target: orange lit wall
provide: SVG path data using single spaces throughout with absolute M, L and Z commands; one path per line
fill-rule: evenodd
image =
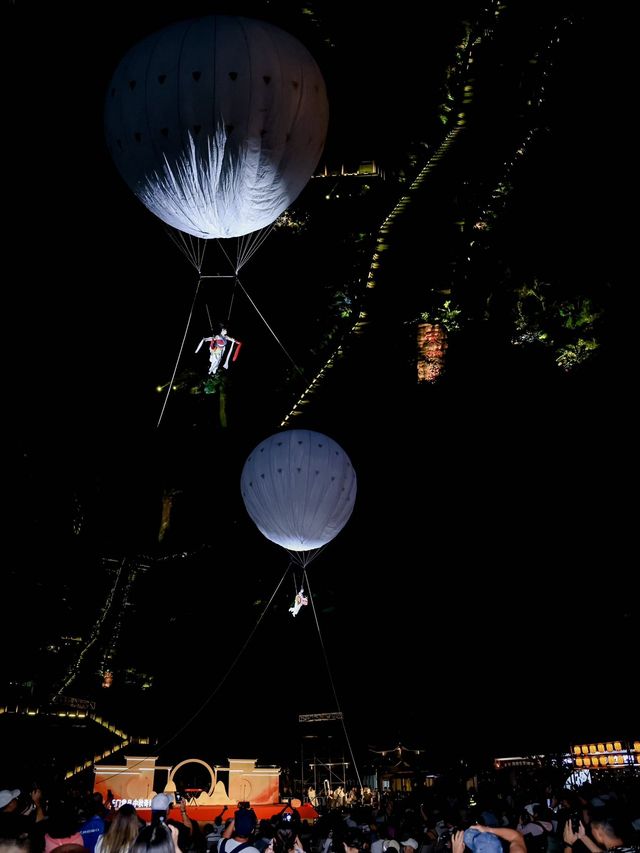
M 126 766 L 118 765 L 95 765 L 94 791 L 101 793 L 106 803 L 109 789 L 115 799 L 132 800 L 149 800 L 154 796 L 153 787 L 154 779 L 157 757 L 135 757 L 125 756 Z
M 246 801 L 253 803 L 279 803 L 279 768 L 256 768 L 256 760 L 229 759 L 229 795 L 230 799 L 237 802 Z

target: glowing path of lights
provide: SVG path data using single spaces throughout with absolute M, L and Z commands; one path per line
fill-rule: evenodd
M 103 626 L 115 599 L 116 591 L 122 574 L 125 568 L 126 560 L 122 560 L 116 574 L 115 580 L 104 605 L 95 623 L 89 638 L 80 653 L 77 660 L 72 664 L 65 677 L 61 685 L 53 696 L 54 699 L 58 698 L 63 692 L 75 679 L 78 676 L 82 662 L 84 658 L 90 649 L 97 641 L 99 637 Z
M 424 180 L 440 162 L 464 126 L 460 123 L 447 134 L 439 147 L 412 183 L 407 191 L 399 200 L 380 226 L 367 278 L 366 289 L 373 289 L 376 285 L 376 271 L 379 267 L 380 253 L 388 248 L 387 237 L 396 220 L 406 209 L 411 200 L 411 195 L 420 188 Z M 293 416 L 300 414 L 301 406 L 305 405 L 327 373 L 344 353 L 344 341 L 349 336 L 361 334 L 368 322 L 366 310 L 361 310 L 356 321 L 343 337 L 342 341 L 326 361 L 320 369 L 286 416 L 280 423 L 280 427 L 285 427 Z
M 384 221 L 378 230 L 378 235 L 367 278 L 367 291 L 376 286 L 375 270 L 379 268 L 380 253 L 388 248 L 387 236 L 397 217 L 404 212 L 411 199 L 411 194 L 419 188 L 426 177 L 439 163 L 462 128 L 461 124 L 453 128 L 445 137 L 440 146 L 421 171 L 410 186 L 408 192 L 404 194 Z M 340 343 L 325 362 L 294 404 L 288 415 L 281 421 L 280 426 L 286 426 L 291 418 L 300 414 L 300 407 L 305 405 L 326 374 L 344 354 L 344 344 Z M 361 334 L 368 322 L 366 310 L 361 310 L 356 321 L 343 337 L 343 342 L 348 336 Z
M 419 189 L 427 176 L 440 162 L 465 124 L 465 113 L 459 112 L 457 125 L 447 134 L 439 147 L 380 226 L 367 278 L 366 290 L 376 287 L 376 271 L 380 265 L 380 254 L 388 247 L 387 240 L 392 226 L 397 218 L 411 201 L 411 195 Z M 503 176 L 491 194 L 489 202 L 480 213 L 474 227 L 476 231 L 490 230 L 492 219 L 496 218 L 498 205 L 504 206 L 512 188 L 509 182 L 509 178 L 518 160 L 526 155 L 533 139 L 540 129 L 536 126 L 529 129 L 510 161 L 505 162 Z M 281 422 L 280 427 L 286 426 L 292 417 L 299 414 L 329 370 L 344 353 L 346 339 L 353 335 L 361 334 L 368 322 L 366 310 L 361 310 L 355 323 L 344 335 L 341 342 L 324 364 Z M 545 101 L 545 84 L 548 80 L 553 62 L 553 48 L 559 44 L 562 28 L 573 23 L 572 18 L 565 17 L 554 27 L 545 49 L 536 53 L 533 61 L 538 62 L 547 53 L 547 66 L 542 72 L 539 91 L 535 99 L 529 102 L 530 106 L 540 109 Z M 460 47 L 469 49 L 465 70 L 468 74 L 473 60 L 470 49 L 480 45 L 483 36 L 490 39 L 494 33 L 493 27 L 489 27 L 473 40 L 464 42 Z M 462 105 L 472 103 L 474 91 L 472 80 L 468 79 L 462 89 Z M 493 25 L 507 6 L 499 1 L 495 6 Z M 472 239 L 469 244 L 470 251 L 476 240 Z
M 380 254 L 388 247 L 387 239 L 392 227 L 411 201 L 411 196 L 420 188 L 426 178 L 441 161 L 466 123 L 464 112 L 458 112 L 458 122 L 446 135 L 440 145 L 380 226 L 367 278 L 366 289 L 371 291 L 376 285 L 376 271 L 379 267 Z M 329 371 L 344 354 L 346 339 L 361 334 L 368 322 L 366 309 L 359 312 L 357 320 L 343 336 L 341 342 L 325 362 L 279 425 L 285 428 L 293 417 L 301 413 L 301 407 L 308 403 L 310 398 Z M 472 80 L 468 78 L 474 58 L 471 53 L 484 39 L 490 39 L 494 34 L 495 23 L 506 7 L 506 3 L 496 0 L 483 11 L 491 18 L 491 25 L 484 28 L 471 40 L 469 32 L 463 42 L 459 47 L 467 51 L 465 61 L 458 62 L 458 67 L 467 78 L 466 84 L 462 88 L 462 105 L 472 103 L 473 95 Z
M 70 769 L 64 775 L 65 780 L 69 779 L 85 770 L 93 767 L 96 762 L 107 758 L 114 753 L 132 744 L 147 745 L 151 742 L 149 737 L 132 737 L 116 726 L 90 710 L 81 709 L 65 710 L 43 709 L 37 706 L 17 706 L 13 707 L 5 706 L 0 706 L 0 714 L 14 714 L 32 717 L 39 716 L 50 716 L 79 719 L 89 719 L 115 735 L 119 740 L 95 755 Z

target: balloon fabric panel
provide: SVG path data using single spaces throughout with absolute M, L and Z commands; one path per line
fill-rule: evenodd
M 332 439 L 318 432 L 307 430 L 292 430 L 274 435 L 257 446 L 245 463 L 241 477 L 241 492 L 249 515 L 265 537 L 290 551 L 307 551 L 321 547 L 329 542 L 341 531 L 353 511 L 357 486 L 355 472 L 345 451 Z
M 270 225 L 295 200 L 312 175 L 324 147 L 328 121 L 326 90 L 319 68 L 305 47 L 295 38 L 269 23 L 240 17 L 211 16 L 175 24 L 141 41 L 123 58 L 113 76 L 106 99 L 105 124 L 108 145 L 117 168 L 136 196 L 166 224 L 204 239 L 242 236 Z

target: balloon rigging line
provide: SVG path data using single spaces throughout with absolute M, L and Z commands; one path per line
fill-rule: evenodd
M 358 781 L 358 786 L 362 790 L 362 783 L 350 739 L 349 738 L 344 719 L 344 715 L 341 709 L 326 650 L 324 645 L 314 601 L 310 588 L 308 574 L 305 567 L 303 573 L 304 583 L 312 608 L 322 651 L 330 682 L 333 693 L 336 706 L 340 714 L 340 718 L 343 730 L 351 758 Z
M 255 302 L 249 294 L 237 275 L 239 267 L 236 270 L 236 283 L 242 290 L 256 312 L 281 348 L 297 372 L 304 378 L 304 373 L 288 352 L 257 306 Z M 221 250 L 231 265 L 232 265 L 231 259 L 219 240 L 218 242 Z M 233 297 L 232 297 L 230 309 L 233 303 Z
M 166 229 L 169 237 L 199 273 L 198 289 L 203 278 L 235 278 L 235 283 L 240 286 L 256 312 L 281 348 L 297 372 L 303 377 L 303 372 L 299 367 L 286 349 L 238 278 L 237 273 L 265 241 L 274 227 L 274 223 L 254 233 L 259 235 L 252 240 L 250 235 L 245 235 L 239 243 L 239 249 L 237 261 L 235 265 L 220 240 L 216 241 L 230 265 L 235 271 L 235 276 L 213 275 L 202 275 L 201 271 L 206 249 L 206 241 L 196 238 L 196 248 L 193 243 L 194 238 L 178 230 Z M 177 370 L 195 304 L 195 296 L 192 306 L 180 351 L 157 425 L 160 425 Z M 226 322 L 230 320 L 235 299 L 235 287 L 233 288 L 226 317 Z M 211 330 L 213 328 L 207 305 L 207 312 Z
M 237 283 L 261 319 L 289 360 L 297 372 L 304 377 L 304 374 L 302 370 L 296 363 L 273 330 L 264 316 L 258 308 L 256 304 L 238 277 L 236 277 Z
M 308 565 L 322 553 L 326 547 L 326 544 L 316 549 L 302 552 L 295 552 L 287 549 L 287 553 L 289 553 L 291 560 L 299 565 L 304 569 Z
M 236 257 L 236 263 L 234 264 L 229 254 L 224 247 L 224 245 L 218 239 L 218 245 L 228 262 L 232 269 L 233 269 L 236 276 L 239 271 L 238 261 Z
M 190 242 L 187 244 L 187 236 L 184 232 L 167 228 L 166 231 L 170 238 L 195 269 L 200 273 L 206 247 L 206 242 L 201 252 L 200 252 L 199 244 L 197 251 L 193 246 L 191 235 L 189 235 Z
M 195 238 L 191 235 L 187 234 L 186 237 L 190 246 L 190 250 L 197 261 L 197 269 L 200 274 L 203 262 L 206 249 L 206 241 Z
M 268 602 L 250 633 L 239 651 L 217 685 L 187 721 L 164 742 L 156 746 L 154 752 L 159 753 L 169 745 L 201 714 L 204 709 L 215 696 L 221 688 L 235 667 L 240 658 L 246 649 L 271 605 L 291 566 L 290 562 L 286 568 L 284 573 L 277 585 Z M 139 766 L 149 759 L 149 755 L 141 758 L 137 763 L 130 765 L 129 769 Z M 103 781 L 106 781 L 120 774 L 117 773 Z
M 253 256 L 263 244 L 275 226 L 275 222 L 256 232 L 252 232 L 257 236 L 253 237 L 252 234 L 246 235 L 239 241 L 238 262 L 237 270 L 239 271 Z
M 194 262 L 194 259 L 190 256 L 185 246 L 180 238 L 181 236 L 181 232 L 176 232 L 180 237 L 173 233 L 173 231 L 168 227 L 166 227 L 165 230 L 172 242 L 176 245 L 178 249 L 197 270 L 197 266 Z
M 203 261 L 204 263 L 204 258 L 207 246 L 207 242 L 203 240 L 202 241 L 198 239 L 198 245 L 200 249 L 199 260 L 201 268 Z
M 235 298 L 236 287 L 238 282 L 237 275 L 234 279 L 234 284 L 232 289 L 231 294 L 229 305 L 227 313 L 227 321 L 230 320 Z
M 180 231 L 176 231 L 176 233 L 167 228 L 167 233 L 174 243 L 183 254 L 200 274 L 200 279 L 215 279 L 232 278 L 236 277 L 232 275 L 202 275 L 201 272 L 207 245 L 207 241 L 186 234 Z M 209 324 L 211 329 L 214 329 L 209 316 Z M 195 238 L 197 249 L 193 248 L 193 242 Z M 209 315 L 208 305 L 207 307 L 207 314 Z M 190 243 L 187 245 L 187 237 Z
M 192 302 L 179 351 L 174 367 L 172 376 L 168 386 L 164 401 L 156 427 L 157 429 L 159 427 L 164 413 L 177 371 L 180 360 L 184 347 L 194 310 L 194 308 L 202 279 L 199 277 Z
M 266 239 L 273 227 L 273 224 L 258 232 L 251 232 L 261 235 L 253 241 L 251 251 L 244 252 L 239 250 L 235 266 L 230 256 L 219 239 L 218 244 L 229 264 L 235 271 L 235 283 L 241 287 L 254 309 L 283 351 L 298 373 L 303 376 L 302 371 L 295 362 L 279 339 L 254 301 L 249 295 L 240 281 L 238 274 L 240 270 L 249 259 Z M 226 319 L 230 319 L 231 314 L 235 297 L 235 287 L 231 297 L 229 308 Z M 245 235 L 246 240 L 252 235 Z
M 242 263 L 242 266 L 249 262 L 271 233 L 275 223 L 272 222 L 271 224 L 257 232 L 256 237 L 252 240 L 247 239 L 245 243 L 244 239 L 241 244 L 241 249 L 239 259 Z M 246 252 L 244 248 L 246 244 Z
M 237 283 L 237 275 L 240 268 L 237 259 L 235 266 L 233 263 L 229 255 L 220 241 L 218 239 L 218 245 L 230 265 L 234 270 L 234 285 L 231 296 L 228 310 L 227 311 L 226 319 L 227 323 L 231 319 L 231 314 L 235 297 L 235 287 Z
M 233 286 L 229 307 L 226 316 L 226 323 L 230 320 L 233 304 L 235 297 L 235 284 L 236 276 L 232 275 L 201 275 L 200 279 L 234 279 L 234 288 Z M 213 333 L 213 326 L 209 310 L 208 304 L 205 303 L 209 322 L 210 329 Z M 223 321 L 223 327 L 225 324 Z
M 265 241 L 273 229 L 275 223 L 272 223 L 266 227 L 242 236 L 237 239 L 236 250 L 236 260 L 235 265 L 219 238 L 217 241 L 220 248 L 237 275 L 240 270 L 250 259 L 255 254 Z

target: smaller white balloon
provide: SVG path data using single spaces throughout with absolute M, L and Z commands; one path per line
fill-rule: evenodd
M 357 486 L 355 471 L 347 454 L 334 440 L 321 433 L 309 430 L 291 430 L 272 435 L 257 446 L 245 462 L 241 476 L 241 492 L 248 514 L 266 538 L 290 551 L 303 552 L 320 548 L 335 538 L 347 523 L 354 508 Z

